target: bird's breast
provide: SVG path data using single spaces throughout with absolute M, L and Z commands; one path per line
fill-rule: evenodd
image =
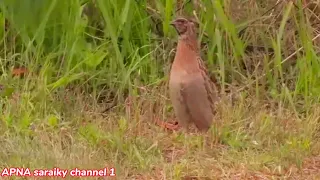
M 195 74 L 200 73 L 200 71 L 198 59 L 198 53 L 192 49 L 190 45 L 189 45 L 184 41 L 179 41 L 178 43 L 176 52 L 174 60 L 171 68 L 170 77 L 170 82 L 173 83 L 183 83 L 191 79 Z
M 173 83 L 182 83 L 184 79 L 185 79 L 188 74 L 188 72 L 187 71 L 183 69 L 176 70 L 174 69 L 176 68 L 172 67 L 170 75 L 170 82 Z
M 196 72 L 199 71 L 198 56 L 199 56 L 198 53 L 191 49 L 186 43 L 180 42 L 179 41 L 177 48 L 177 49 L 172 67 L 173 70 L 179 72 L 180 70 L 182 74 L 187 73 L 191 74 Z

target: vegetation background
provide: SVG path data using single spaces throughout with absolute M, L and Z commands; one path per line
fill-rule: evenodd
M 10 167 L 49 168 L 57 167 L 66 169 L 77 168 L 90 169 L 114 166 L 118 179 L 269 179 L 276 178 L 307 179 L 320 178 L 319 107 L 320 87 L 319 37 L 320 9 L 316 1 L 236 0 L 211 0 L 206 1 L 172 0 L 1 0 L 0 5 L 0 51 L 1 85 L 0 168 Z M 165 123 L 159 124 L 154 122 L 168 121 L 174 118 L 167 92 L 168 73 L 173 59 L 177 37 L 176 32 L 169 25 L 170 21 L 180 14 L 197 17 L 200 23 L 199 31 L 203 57 L 211 74 L 215 77 L 226 97 L 234 97 L 231 102 L 227 100 L 221 111 L 222 128 L 204 135 L 166 130 Z

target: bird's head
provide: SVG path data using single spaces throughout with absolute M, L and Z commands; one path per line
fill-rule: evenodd
M 195 35 L 196 29 L 196 28 L 198 25 L 195 21 L 185 18 L 181 17 L 172 21 L 170 24 L 171 25 L 175 28 L 180 37 L 187 35 Z

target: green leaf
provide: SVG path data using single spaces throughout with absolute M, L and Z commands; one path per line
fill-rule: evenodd
M 48 119 L 48 124 L 53 127 L 57 126 L 58 124 L 58 118 L 55 116 L 51 115 Z
M 87 59 L 84 63 L 92 68 L 96 68 L 103 60 L 106 56 L 107 54 L 105 52 L 101 51 L 97 51 L 96 53 L 92 53 L 88 52 L 88 54 L 89 54 Z
M 3 90 L 2 89 L 0 94 L 2 94 L 0 96 L 3 97 L 11 97 L 14 91 L 14 88 L 9 87 L 5 87 Z
M 79 79 L 81 79 L 79 78 L 83 76 L 82 72 L 81 74 L 75 74 L 67 76 L 65 76 L 61 78 L 55 82 L 47 86 L 54 88 L 53 89 L 61 87 L 66 85 L 70 83 L 75 80 Z

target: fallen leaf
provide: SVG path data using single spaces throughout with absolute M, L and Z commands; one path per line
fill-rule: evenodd
M 12 75 L 15 76 L 20 76 L 25 74 L 29 72 L 28 71 L 26 68 L 22 67 L 20 68 L 14 68 L 12 71 Z

